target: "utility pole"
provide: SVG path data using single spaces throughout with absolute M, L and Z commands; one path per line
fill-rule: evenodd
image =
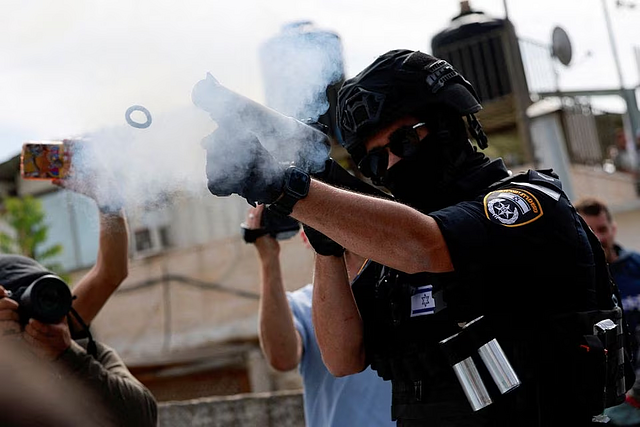
M 602 0 L 603 9 L 610 43 L 618 77 L 620 89 L 624 89 L 624 85 L 621 68 L 615 38 L 612 27 L 611 20 L 606 3 L 607 0 Z
M 509 20 L 509 16 L 508 9 L 507 0 L 503 0 L 503 4 L 505 15 L 505 19 L 508 20 Z
M 608 0 L 602 0 L 603 9 L 614 61 L 619 81 L 620 95 L 625 102 L 627 111 L 626 118 L 625 134 L 626 138 L 626 146 L 634 162 L 637 163 L 637 158 L 638 154 L 636 150 L 635 138 L 636 132 L 640 131 L 640 114 L 635 96 L 635 89 L 625 89 L 620 62 L 610 17 L 606 2 Z M 631 2 L 625 4 L 618 0 L 616 4 L 620 7 L 634 8 L 635 4 Z

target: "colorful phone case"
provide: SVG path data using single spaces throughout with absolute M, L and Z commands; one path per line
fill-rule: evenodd
M 45 180 L 60 179 L 68 177 L 71 163 L 71 151 L 70 146 L 61 141 L 52 141 L 50 142 L 28 142 L 23 144 L 21 156 L 21 174 L 24 179 L 39 180 Z

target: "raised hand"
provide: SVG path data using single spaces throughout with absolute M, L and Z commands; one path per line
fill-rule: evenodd
M 72 167 L 70 176 L 63 179 L 58 179 L 52 180 L 52 183 L 57 186 L 83 195 L 94 200 L 102 212 L 117 213 L 124 205 L 123 195 L 118 187 L 118 181 L 113 172 L 98 164 L 86 164 L 86 150 L 93 148 L 82 144 L 89 144 L 89 142 L 65 140 L 65 143 L 73 144 L 74 150 L 74 156 L 72 162 Z

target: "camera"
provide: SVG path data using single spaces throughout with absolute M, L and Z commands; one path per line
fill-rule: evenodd
M 262 226 L 267 233 L 278 240 L 284 240 L 292 237 L 297 234 L 300 228 L 300 223 L 292 217 L 282 215 L 268 209 L 264 209 L 262 216 Z
M 18 311 L 20 316 L 20 322 L 25 325 L 31 317 L 42 322 L 50 324 L 59 322 L 70 311 L 73 299 L 68 285 L 58 276 L 51 274 L 47 274 L 37 279 L 27 286 L 23 286 L 9 293 L 9 297 L 19 303 Z

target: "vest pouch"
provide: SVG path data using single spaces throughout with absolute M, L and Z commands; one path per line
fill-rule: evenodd
M 582 343 L 575 349 L 576 353 L 575 362 L 568 360 L 566 362 L 569 366 L 573 365 L 574 372 L 569 379 L 569 384 L 574 384 L 574 389 L 570 392 L 577 404 L 581 404 L 590 411 L 589 415 L 596 415 L 601 413 L 605 408 L 605 392 L 607 373 L 606 350 L 601 340 L 595 335 L 584 335 Z
M 372 369 L 377 373 L 379 377 L 386 381 L 392 380 L 394 378 L 392 366 L 391 359 L 374 354 L 371 358 L 370 364 Z
M 567 404 L 593 415 L 601 414 L 604 409 L 622 403 L 625 398 L 625 393 L 628 388 L 625 382 L 625 363 L 624 344 L 620 320 L 621 312 L 618 307 L 611 310 L 596 310 L 555 316 L 547 330 L 551 346 L 554 350 L 545 359 L 540 369 L 548 374 L 546 380 L 557 393 L 558 398 L 563 396 L 572 400 Z

